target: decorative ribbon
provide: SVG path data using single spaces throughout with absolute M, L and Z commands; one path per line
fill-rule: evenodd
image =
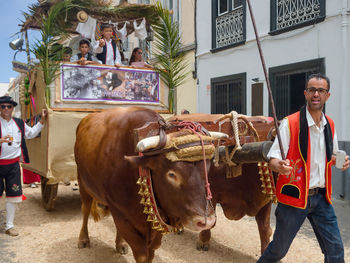
M 207 169 L 205 152 L 204 147 L 204 143 L 202 137 L 202 135 L 206 135 L 205 131 L 202 128 L 201 124 L 192 122 L 190 121 L 183 121 L 176 125 L 183 128 L 181 129 L 187 129 L 191 131 L 195 134 L 199 136 L 201 142 L 202 148 L 203 157 L 204 169 L 205 177 L 206 181 L 206 185 L 205 185 L 207 193 L 206 198 L 207 200 L 211 200 L 212 199 L 212 195 L 208 178 L 208 173 Z

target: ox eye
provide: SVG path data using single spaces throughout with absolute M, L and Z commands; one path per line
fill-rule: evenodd
M 172 184 L 177 187 L 179 187 L 181 184 L 181 176 L 180 176 L 175 172 L 171 170 L 169 170 L 166 175 L 167 175 L 167 180 Z

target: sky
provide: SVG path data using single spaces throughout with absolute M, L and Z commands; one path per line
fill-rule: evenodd
M 37 2 L 37 0 L 12 0 L 8 1 L 2 0 L 0 2 L 0 67 L 0 83 L 8 83 L 10 78 L 16 77 L 19 73 L 12 70 L 12 61 L 14 57 L 15 51 L 10 48 L 9 45 L 10 42 L 20 37 L 20 34 L 15 36 L 13 35 L 20 31 L 20 27 L 18 26 L 24 18 L 22 14 L 22 11 L 28 12 L 28 6 Z M 33 43 L 35 39 L 39 37 L 38 31 L 30 30 L 28 32 L 29 38 L 29 42 Z M 22 62 L 27 62 L 26 52 L 19 52 L 16 56 L 16 60 Z M 25 48 L 25 43 L 22 47 Z

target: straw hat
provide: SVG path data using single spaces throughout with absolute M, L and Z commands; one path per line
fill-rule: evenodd
M 79 22 L 84 23 L 88 20 L 88 16 L 86 12 L 84 11 L 79 11 L 77 14 L 77 18 Z

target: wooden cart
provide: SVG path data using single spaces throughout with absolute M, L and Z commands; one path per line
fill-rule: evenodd
M 168 94 L 167 88 L 159 79 L 158 74 L 151 70 L 122 67 L 118 69 L 112 67 L 102 66 L 95 66 L 83 67 L 69 63 L 61 65 L 61 73 L 50 87 L 51 93 L 51 107 L 45 103 L 45 85 L 41 72 L 33 70 L 30 75 L 30 93 L 33 97 L 35 102 L 36 113 L 39 114 L 42 108 L 47 108 L 48 112 L 48 120 L 41 133 L 40 137 L 27 141 L 30 158 L 30 164 L 22 164 L 22 167 L 41 175 L 42 202 L 45 209 L 49 211 L 53 209 L 57 194 L 58 186 L 59 182 L 67 182 L 77 179 L 77 174 L 73 151 L 75 142 L 76 128 L 82 118 L 91 113 L 114 107 L 142 106 L 156 110 L 166 112 L 166 105 Z M 158 93 L 156 98 L 152 97 L 153 101 L 144 100 L 143 94 L 138 94 L 136 99 L 130 99 L 132 95 L 131 88 L 127 86 L 131 80 L 140 88 L 144 79 L 152 76 L 157 76 Z M 105 92 L 100 99 L 85 97 L 83 98 L 76 94 L 73 97 L 70 93 L 74 87 L 78 89 L 88 88 L 87 83 L 92 85 L 94 90 Z M 86 82 L 87 75 L 82 79 L 76 78 L 77 74 L 81 74 L 85 70 L 104 72 L 96 79 L 91 79 Z M 108 86 L 108 81 L 104 81 L 108 74 L 119 76 L 118 87 Z M 28 106 L 24 105 L 24 101 L 20 101 L 22 112 L 22 116 L 27 116 Z M 129 91 L 125 93 L 128 98 L 121 99 L 121 94 L 123 89 Z M 118 97 L 115 98 L 111 95 L 115 90 L 119 91 Z M 76 79 L 79 79 L 79 83 L 73 83 Z

